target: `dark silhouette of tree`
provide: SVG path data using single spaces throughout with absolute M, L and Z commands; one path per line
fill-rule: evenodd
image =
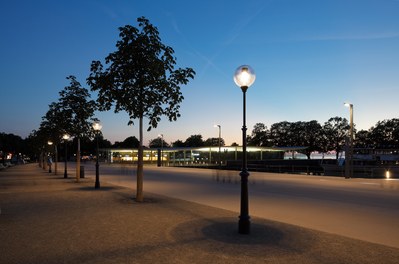
M 185 147 L 185 143 L 181 140 L 176 140 L 176 141 L 172 143 L 172 147 Z
M 149 140 L 149 147 L 152 148 L 158 148 L 165 147 L 163 148 L 169 147 L 169 144 L 164 140 L 160 137 L 159 137 Z
M 204 141 L 204 145 L 207 146 L 219 146 L 219 138 L 217 137 L 218 138 L 212 137 L 214 138 L 208 138 L 208 139 Z M 224 146 L 225 144 L 225 142 L 223 138 L 220 139 L 221 143 L 221 146 Z
M 381 121 L 378 121 L 375 126 L 371 128 L 370 135 L 370 139 L 374 146 L 378 148 L 389 148 L 398 147 L 399 145 L 399 119 L 393 118 L 395 119 L 389 119 Z
M 371 148 L 373 147 L 373 143 L 371 137 L 371 132 L 366 130 L 361 130 L 356 133 L 356 134 L 354 142 L 354 146 L 357 148 Z
M 94 138 L 94 131 L 92 127 L 92 122 L 96 120 L 93 116 L 96 109 L 95 101 L 91 100 L 89 91 L 85 88 L 77 81 L 75 76 L 71 75 L 66 78 L 70 81 L 70 85 L 65 87 L 59 94 L 60 96 L 57 106 L 62 114 L 65 126 L 60 127 L 64 130 L 63 133 L 67 133 L 72 136 L 77 138 L 77 153 L 76 180 L 79 181 L 80 171 L 80 138 L 85 137 Z
M 251 136 L 249 137 L 248 144 L 250 146 L 272 146 L 272 144 L 270 140 L 270 135 L 269 137 L 270 132 L 267 128 L 267 126 L 263 123 L 256 123 L 253 128 Z
M 187 147 L 200 147 L 204 146 L 204 142 L 202 138 L 202 135 L 198 134 L 199 135 L 192 135 L 185 140 L 184 145 Z
M 339 153 L 340 152 L 342 151 L 345 144 L 345 138 L 348 134 L 348 132 L 350 128 L 350 126 L 347 119 L 346 118 L 338 117 L 333 117 L 328 120 L 328 121 L 324 123 L 323 128 L 324 136 L 326 140 L 325 143 L 325 148 L 327 151 L 331 151 L 335 150 L 336 152 L 336 159 L 338 159 Z
M 134 136 L 131 136 L 127 138 L 122 142 L 115 142 L 113 146 L 113 147 L 118 148 L 138 148 L 140 143 L 138 139 Z
M 271 128 L 270 129 L 270 137 L 273 145 L 275 146 L 279 146 L 283 147 L 288 146 L 293 146 L 291 131 L 291 123 L 287 121 L 286 121 L 281 122 L 272 124 Z
M 3 165 L 6 161 L 6 155 L 11 152 L 13 156 L 16 156 L 20 154 L 18 153 L 23 153 L 25 148 L 24 144 L 24 140 L 19 136 L 12 134 L 0 133 L 0 160 L 1 158 Z
M 106 70 L 100 61 L 93 61 L 91 65 L 91 72 L 87 82 L 93 91 L 99 91 L 97 100 L 101 111 L 107 111 L 114 107 L 114 112 L 126 111 L 130 118 L 128 125 L 133 124 L 133 119 L 138 119 L 139 125 L 139 147 L 138 156 L 136 201 L 140 202 L 144 200 L 143 189 L 143 119 L 148 118 L 148 130 L 156 127 L 161 120 L 161 116 L 165 116 L 171 121 L 176 121 L 180 115 L 179 110 L 180 104 L 184 98 L 179 87 L 188 83 L 189 79 L 193 79 L 195 74 L 194 70 L 190 68 L 181 68 L 175 69 L 176 59 L 172 48 L 163 44 L 160 39 L 158 29 L 151 24 L 148 19 L 141 17 L 137 19 L 139 28 L 128 25 L 119 28 L 120 34 L 120 40 L 116 43 L 117 50 L 106 57 L 104 62 L 109 65 Z
M 311 153 L 315 151 L 322 151 L 322 143 L 321 139 L 323 134 L 322 127 L 316 120 L 305 122 L 296 122 L 291 125 L 291 134 L 293 137 L 293 145 L 307 147 L 303 150 L 301 152 L 305 154 L 309 160 L 310 159 Z

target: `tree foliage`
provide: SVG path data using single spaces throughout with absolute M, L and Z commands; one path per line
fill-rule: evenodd
M 192 135 L 185 140 L 184 145 L 187 147 L 200 147 L 204 146 L 204 142 L 202 138 L 202 135 L 198 134 L 196 135 Z
M 149 140 L 149 147 L 152 148 L 160 148 L 162 147 L 166 148 L 170 146 L 169 145 L 164 139 L 161 138 L 163 137 L 159 137 Z
M 179 87 L 188 83 L 190 79 L 194 78 L 195 72 L 190 68 L 181 68 L 175 69 L 176 59 L 172 48 L 163 44 L 160 39 L 158 29 L 151 24 L 148 19 L 141 17 L 137 19 L 140 29 L 128 25 L 119 28 L 121 39 L 116 43 L 117 50 L 106 57 L 105 61 L 109 66 L 106 70 L 100 61 L 93 61 L 91 65 L 91 73 L 87 81 L 93 91 L 98 91 L 98 102 L 101 110 L 110 110 L 113 105 L 115 112 L 126 111 L 130 117 L 129 124 L 132 124 L 134 119 L 146 117 L 149 121 L 147 130 L 156 127 L 163 115 L 168 117 L 169 121 L 176 121 L 180 115 L 179 110 L 180 104 L 184 98 Z
M 107 111 L 114 107 L 114 112 L 126 111 L 129 116 L 128 125 L 133 124 L 134 119 L 139 119 L 139 148 L 138 155 L 136 200 L 140 202 L 144 200 L 143 189 L 143 117 L 148 119 L 148 131 L 158 126 L 162 116 L 166 116 L 170 121 L 176 121 L 180 114 L 180 104 L 184 98 L 180 90 L 181 85 L 185 85 L 194 78 L 195 72 L 190 68 L 175 68 L 176 60 L 173 49 L 161 42 L 158 29 L 154 26 L 144 16 L 137 19 L 139 28 L 128 25 L 119 28 L 120 34 L 116 46 L 117 50 L 109 54 L 105 59 L 106 69 L 100 61 L 92 61 L 91 66 L 91 72 L 87 80 L 92 90 L 98 92 L 97 101 L 101 111 Z
M 90 99 L 91 97 L 89 91 L 85 88 L 77 81 L 75 76 L 71 75 L 66 78 L 70 81 L 70 85 L 65 87 L 59 94 L 60 96 L 59 101 L 56 105 L 59 109 L 58 111 L 62 113 L 62 117 L 64 121 L 62 122 L 63 126 L 61 126 L 65 132 L 71 135 L 78 137 L 86 136 L 91 137 L 93 136 L 92 122 L 96 119 L 93 118 L 96 105 L 95 101 Z
M 219 138 L 217 137 L 211 137 L 213 138 L 209 138 L 204 141 L 204 145 L 207 146 L 219 146 Z M 225 145 L 225 142 L 223 138 L 220 138 L 220 145 L 223 146 Z
M 347 119 L 346 118 L 338 117 L 333 117 L 328 120 L 328 121 L 324 123 L 323 128 L 325 140 L 325 148 L 328 152 L 329 151 L 335 150 L 337 154 L 336 158 L 338 159 L 339 151 L 340 153 L 343 149 L 345 145 L 345 136 L 346 138 L 349 132 L 350 126 Z

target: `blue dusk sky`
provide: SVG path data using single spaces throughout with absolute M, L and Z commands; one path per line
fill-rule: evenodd
M 163 43 L 174 48 L 178 67 L 192 67 L 197 73 L 194 80 L 181 88 L 185 99 L 181 106 L 181 118 L 171 123 L 164 117 L 157 128 L 145 134 L 144 145 L 161 133 L 167 142 L 185 139 L 194 134 L 201 134 L 204 139 L 218 136 L 218 130 L 213 124 L 221 124 L 222 136 L 228 145 L 234 142 L 241 144 L 242 106 L 242 93 L 233 80 L 233 75 L 237 67 L 244 64 L 251 65 L 256 73 L 256 80 L 247 93 L 247 126 L 249 135 L 255 123 L 260 122 L 270 125 L 282 121 L 294 122 L 316 120 L 322 124 L 332 117 L 339 116 L 349 118 L 349 111 L 342 103 L 351 102 L 354 106 L 354 120 L 357 129 L 369 129 L 378 121 L 399 117 L 399 0 L 222 0 L 202 1 L 160 0 L 147 1 L 129 0 L 70 0 L 66 1 L 42 0 L 0 0 L 0 99 L 0 132 L 12 133 L 25 137 L 33 130 L 38 128 L 42 117 L 47 112 L 49 103 L 58 101 L 60 91 L 69 84 L 67 76 L 74 75 L 85 88 L 91 61 L 104 59 L 109 53 L 114 51 L 119 32 L 118 27 L 129 24 L 137 27 L 136 19 L 143 15 L 158 28 Z M 138 125 L 129 126 L 127 113 L 97 112 L 95 116 L 102 121 L 104 137 L 112 142 L 124 140 L 128 136 L 138 136 Z

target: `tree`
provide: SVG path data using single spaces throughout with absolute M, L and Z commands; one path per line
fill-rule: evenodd
M 99 91 L 97 100 L 101 111 L 109 111 L 113 105 L 115 113 L 126 110 L 130 118 L 128 125 L 133 124 L 133 120 L 138 119 L 139 125 L 139 147 L 138 156 L 136 201 L 140 202 L 144 200 L 143 191 L 143 117 L 148 119 L 148 130 L 156 127 L 161 120 L 161 116 L 165 116 L 171 121 L 176 121 L 179 116 L 180 104 L 184 98 L 179 87 L 188 83 L 189 79 L 193 79 L 195 74 L 194 70 L 190 68 L 181 68 L 175 69 L 176 59 L 172 48 L 163 44 L 160 39 L 158 29 L 151 24 L 148 19 L 141 17 L 137 19 L 139 29 L 129 25 L 119 28 L 121 38 L 116 45 L 117 50 L 109 54 L 105 59 L 105 63 L 109 65 L 106 70 L 100 61 L 93 61 L 91 65 L 91 72 L 87 82 L 93 91 Z
M 270 131 L 268 131 L 267 126 L 263 123 L 256 123 L 253 128 L 252 133 L 248 141 L 248 145 L 251 146 L 271 146 L 271 141 L 270 143 L 269 137 Z
M 156 137 L 158 138 L 151 139 L 149 142 L 149 146 L 150 148 L 154 148 L 169 147 L 169 144 L 164 140 L 160 137 Z
M 326 139 L 325 144 L 325 149 L 328 151 L 336 150 L 336 158 L 338 159 L 339 154 L 342 150 L 345 143 L 345 138 L 347 135 L 350 128 L 350 126 L 347 119 L 346 118 L 338 117 L 333 117 L 323 124 L 323 131 L 325 139 Z
M 219 138 L 217 137 L 218 138 L 212 137 L 214 138 L 208 138 L 208 139 L 204 141 L 204 145 L 207 146 L 219 146 Z M 221 143 L 221 146 L 224 146 L 225 144 L 224 139 L 222 138 L 220 139 Z
M 377 123 L 371 130 L 370 135 L 370 139 L 373 143 L 375 147 L 379 147 L 390 148 L 399 146 L 399 119 L 394 118 L 394 119 L 379 121 Z
M 185 145 L 183 141 L 181 140 L 177 140 L 171 144 L 173 145 L 171 146 L 176 147 L 185 147 Z
M 291 123 L 287 121 L 286 121 L 281 122 L 272 124 L 272 125 L 270 129 L 270 135 L 272 143 L 275 146 L 292 146 L 291 131 Z
M 127 138 L 122 142 L 115 142 L 115 145 L 114 143 L 113 147 L 118 148 L 138 148 L 140 143 L 138 139 L 134 136 L 131 136 Z
M 185 143 L 183 144 L 187 147 L 200 147 L 204 146 L 204 143 L 202 139 L 202 135 L 198 134 L 199 135 L 192 135 L 186 139 Z
M 315 120 L 305 122 L 296 122 L 291 125 L 291 134 L 294 138 L 294 145 L 307 147 L 302 152 L 306 155 L 308 159 L 310 159 L 311 153 L 315 151 L 322 151 L 321 141 L 322 135 L 322 126 Z
M 70 85 L 65 87 L 60 93 L 59 101 L 57 105 L 60 109 L 58 110 L 62 113 L 65 124 L 64 132 L 69 134 L 77 138 L 77 157 L 76 176 L 76 180 L 79 181 L 80 171 L 80 138 L 85 137 L 94 137 L 94 132 L 92 126 L 92 122 L 96 120 L 93 116 L 96 109 L 96 102 L 90 99 L 89 91 L 85 88 L 77 81 L 75 76 L 71 75 L 66 78 L 70 81 Z
M 0 133 L 0 156 L 3 164 L 4 163 L 6 162 L 6 157 L 8 153 L 12 153 L 13 157 L 17 155 L 22 152 L 23 152 L 24 144 L 24 140 L 19 136 L 12 134 Z
M 361 130 L 357 132 L 355 137 L 354 146 L 357 148 L 368 148 L 372 147 L 373 144 L 371 138 L 371 130 L 369 131 L 365 130 Z

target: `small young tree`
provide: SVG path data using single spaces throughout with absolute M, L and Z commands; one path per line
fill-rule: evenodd
M 175 69 L 176 59 L 172 48 L 163 44 L 160 39 L 158 29 L 151 24 L 148 19 L 141 17 L 137 19 L 140 29 L 129 25 L 120 28 L 120 39 L 116 45 L 117 50 L 106 57 L 104 62 L 110 66 L 104 70 L 101 61 L 93 61 L 91 65 L 91 72 L 87 82 L 93 91 L 98 91 L 97 101 L 102 111 L 109 111 L 113 105 L 115 113 L 126 110 L 130 118 L 128 125 L 132 125 L 134 119 L 139 119 L 139 147 L 138 156 L 136 201 L 143 202 L 143 119 L 148 118 L 148 130 L 157 127 L 162 115 L 168 117 L 169 121 L 175 121 L 180 115 L 179 110 L 180 104 L 184 98 L 179 87 L 188 83 L 190 79 L 194 78 L 195 72 L 190 68 L 181 68 Z
M 63 115 L 63 121 L 66 125 L 65 126 L 64 132 L 76 137 L 78 142 L 77 155 L 76 180 L 79 181 L 80 173 L 80 138 L 85 136 L 89 137 L 93 136 L 92 122 L 95 120 L 93 117 L 96 106 L 95 101 L 90 100 L 90 95 L 88 90 L 82 87 L 80 83 L 76 79 L 76 77 L 72 75 L 66 78 L 70 81 L 70 85 L 65 87 L 60 93 L 59 103 L 58 101 L 59 110 Z

